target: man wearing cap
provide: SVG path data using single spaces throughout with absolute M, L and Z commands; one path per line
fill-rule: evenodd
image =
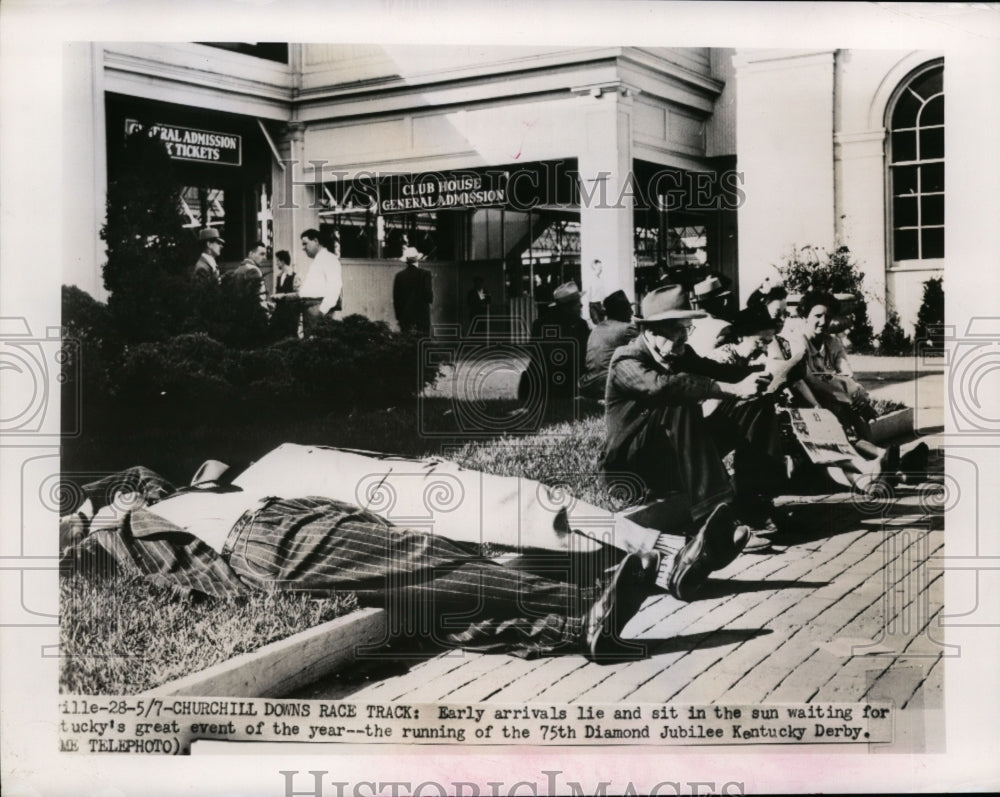
M 631 323 L 633 315 L 632 306 L 623 290 L 617 290 L 606 297 L 603 302 L 606 319 L 593 327 L 587 343 L 585 372 L 580 381 L 580 394 L 596 400 L 604 398 L 608 369 L 613 355 L 616 349 L 626 344 L 638 335 L 638 327 Z
M 218 285 L 221 281 L 217 259 L 221 254 L 225 242 L 219 235 L 218 231 L 213 228 L 204 228 L 199 233 L 199 241 L 202 245 L 203 249 L 193 269 L 193 279 L 196 284 L 211 284 Z
M 600 469 L 608 485 L 625 478 L 637 482 L 644 499 L 660 498 L 677 491 L 686 495 L 694 521 L 698 522 L 719 505 L 734 498 L 731 482 L 702 413 L 701 402 L 706 399 L 732 397 L 743 400 L 757 395 L 760 389 L 754 369 L 705 360 L 685 345 L 692 320 L 704 318 L 704 312 L 691 309 L 681 285 L 666 285 L 651 291 L 643 300 L 639 336 L 615 352 L 610 365 L 606 390 L 607 435 Z
M 304 305 L 303 321 L 311 326 L 318 319 L 334 313 L 342 307 L 342 267 L 338 256 L 326 248 L 320 241 L 320 231 L 311 228 L 304 231 L 300 237 L 303 250 L 311 261 L 308 272 L 302 282 L 299 293 Z
M 430 334 L 430 306 L 433 301 L 432 277 L 429 271 L 417 265 L 424 257 L 415 247 L 406 246 L 400 259 L 406 263 L 406 267 L 395 275 L 393 286 L 393 302 L 395 314 L 401 330 L 406 331 L 415 331 L 425 336 Z
M 711 276 L 694 285 L 693 289 L 698 307 L 707 315 L 695 323 L 687 345 L 703 357 L 720 342 L 732 321 L 732 316 L 729 310 L 731 291 L 725 288 L 718 277 Z
M 579 289 L 573 281 L 557 286 L 553 293 L 553 300 L 546 315 L 535 320 L 531 329 L 532 340 L 543 343 L 540 362 L 537 357 L 533 358 L 526 371 L 522 372 L 518 390 L 519 400 L 523 403 L 530 398 L 532 381 L 536 381 L 544 387 L 547 396 L 554 398 L 575 398 L 579 376 L 584 372 L 590 327 L 581 316 L 582 300 Z M 552 346 L 564 347 L 565 357 L 550 357 Z

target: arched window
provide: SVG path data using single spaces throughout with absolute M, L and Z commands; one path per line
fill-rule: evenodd
M 925 261 L 944 258 L 944 117 L 943 64 L 938 62 L 924 67 L 908 77 L 898 90 L 887 111 L 889 134 L 888 149 L 890 205 L 891 257 L 893 266 L 905 266 L 907 261 Z

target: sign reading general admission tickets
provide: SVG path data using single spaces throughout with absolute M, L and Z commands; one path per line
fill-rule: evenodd
M 242 162 L 242 136 L 223 132 L 208 131 L 161 123 L 157 123 L 151 129 L 165 144 L 169 156 L 173 159 L 239 166 Z M 127 119 L 125 125 L 126 137 L 142 127 L 137 120 Z

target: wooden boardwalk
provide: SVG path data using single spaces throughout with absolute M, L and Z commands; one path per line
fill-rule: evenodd
M 889 499 L 856 503 L 848 493 L 785 498 L 803 530 L 765 554 L 745 554 L 711 579 L 700 600 L 684 604 L 661 592 L 649 598 L 622 634 L 646 643 L 649 657 L 638 661 L 611 665 L 596 664 L 574 655 L 527 661 L 509 656 L 449 651 L 397 667 L 397 672 L 373 682 L 349 684 L 338 678 L 316 684 L 300 693 L 300 697 L 413 702 L 548 702 L 553 703 L 660 702 L 741 704 L 889 700 L 898 708 L 941 709 L 945 648 L 940 644 L 944 573 L 934 561 L 944 553 L 943 521 L 931 488 L 900 486 Z

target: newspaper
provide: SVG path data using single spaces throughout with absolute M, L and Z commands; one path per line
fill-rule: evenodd
M 811 461 L 818 465 L 836 464 L 857 458 L 857 453 L 848 440 L 841 424 L 831 411 L 821 408 L 790 408 L 786 410 L 792 431 Z

